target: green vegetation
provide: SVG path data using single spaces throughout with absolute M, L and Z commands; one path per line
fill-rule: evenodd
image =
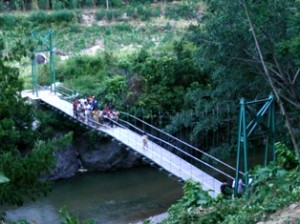
M 43 139 L 32 127 L 35 117 L 34 109 L 25 100 L 21 98 L 20 92 L 22 89 L 22 83 L 18 77 L 18 69 L 9 65 L 11 62 L 18 61 L 29 52 L 24 47 L 24 43 L 20 40 L 17 41 L 15 46 L 8 51 L 4 45 L 2 34 L 0 37 L 0 78 L 1 87 L 0 102 L 1 106 L 0 113 L 0 170 L 8 177 L 10 181 L 0 185 L 0 204 L 21 205 L 25 199 L 34 199 L 42 194 L 46 194 L 49 190 L 49 183 L 40 179 L 41 175 L 48 172 L 56 164 L 52 155 L 53 150 L 64 148 L 66 144 L 70 142 L 73 135 L 69 134 L 60 139 L 51 140 L 51 138 Z
M 60 210 L 60 214 L 63 221 L 61 222 L 64 224 L 81 224 L 79 223 L 86 224 L 95 224 L 95 222 L 94 221 L 90 221 L 80 222 L 79 219 L 74 216 L 74 214 L 72 214 L 67 208 L 63 208 Z
M 283 128 L 278 132 L 277 139 L 294 145 L 297 140 L 292 131 L 297 123 L 298 107 L 297 94 L 298 90 L 297 65 L 297 29 L 293 29 L 298 17 L 291 3 L 270 3 L 278 12 L 276 18 L 268 17 L 268 7 L 254 3 L 248 6 L 258 26 L 260 49 L 264 59 L 257 59 L 257 47 L 253 38 L 249 33 L 249 23 L 242 4 L 227 4 L 214 1 L 202 3 L 198 1 L 180 2 L 170 4 L 157 3 L 147 6 L 141 4 L 97 10 L 95 12 L 71 11 L 67 10 L 48 12 L 39 11 L 27 16 L 15 17 L 4 13 L 2 21 L 9 27 L 18 19 L 28 30 L 41 31 L 51 27 L 54 32 L 55 47 L 66 54 L 70 59 L 63 61 L 57 57 L 57 79 L 83 94 L 93 94 L 103 101 L 113 100 L 120 110 L 127 110 L 149 118 L 157 118 L 162 114 L 170 117 L 171 123 L 166 128 L 170 133 L 179 136 L 184 132 L 190 131 L 186 137 L 193 145 L 202 148 L 208 148 L 213 144 L 212 153 L 224 156 L 234 152 L 237 131 L 236 126 L 238 111 L 237 103 L 242 96 L 247 99 L 264 98 L 272 91 L 280 100 L 281 110 L 286 116 L 277 118 L 277 126 L 282 126 L 286 121 L 291 139 L 287 140 Z M 49 85 L 49 72 L 48 65 L 40 66 L 39 81 L 41 85 Z M 22 75 L 26 88 L 30 88 L 30 68 L 30 61 L 24 61 Z M 275 21 L 281 21 L 280 32 L 276 32 L 269 27 Z M 145 15 L 144 10 L 149 10 L 150 17 L 143 22 L 139 15 Z M 269 73 L 266 74 L 262 63 L 272 65 Z M 153 12 L 162 7 L 159 18 Z M 192 20 L 186 20 L 189 6 L 191 16 Z M 6 38 L 11 39 L 11 32 L 7 29 Z M 207 141 L 207 136 L 214 136 L 214 141 Z M 212 113 L 218 116 L 204 116 L 203 113 Z M 285 91 L 290 85 L 293 91 Z M 288 68 L 287 74 L 281 68 Z M 277 42 L 270 46 L 273 39 Z M 60 24 L 56 18 L 62 18 Z M 224 142 L 225 137 L 230 141 Z M 282 77 L 278 81 L 278 74 Z M 286 56 L 280 54 L 284 51 Z M 269 30 L 270 34 L 263 31 Z M 238 13 L 232 14 L 232 10 Z M 167 20 L 174 17 L 175 20 Z M 96 52 L 97 56 L 91 56 Z M 260 144 L 254 143 L 254 147 Z
M 184 186 L 184 196 L 175 204 L 169 209 L 169 217 L 160 223 L 165 224 L 186 224 L 190 223 L 209 224 L 207 223 L 237 224 L 241 223 L 246 224 L 256 223 L 260 221 L 265 220 L 273 213 L 279 209 L 300 200 L 300 179 L 298 174 L 300 169 L 299 164 L 294 162 L 294 157 L 289 157 L 290 150 L 286 148 L 283 144 L 277 142 L 278 161 L 286 161 L 286 164 L 294 163 L 293 167 L 289 167 L 288 170 L 283 167 L 273 163 L 266 167 L 258 167 L 253 171 L 254 179 L 249 188 L 240 198 L 228 199 L 220 194 L 216 199 L 212 199 L 207 192 L 202 190 L 200 185 L 191 181 L 186 182 Z
M 30 88 L 30 58 L 24 56 L 24 48 L 15 48 L 18 44 L 16 36 L 23 36 L 21 47 L 29 41 L 30 31 L 41 32 L 49 29 L 53 29 L 56 49 L 65 54 L 66 60 L 56 55 L 57 80 L 85 95 L 95 95 L 102 103 L 112 100 L 118 109 L 130 112 L 152 121 L 174 135 L 183 137 L 197 147 L 206 149 L 218 157 L 234 155 L 237 129 L 238 103 L 241 96 L 248 100 L 264 98 L 272 91 L 278 104 L 276 108 L 276 140 L 285 144 L 277 144 L 278 165 L 274 164 L 254 171 L 256 177 L 249 190 L 240 198 L 228 201 L 223 198 L 211 199 L 206 192 L 201 191 L 198 184 L 189 182 L 185 186 L 185 196 L 170 209 L 170 217 L 164 222 L 169 223 L 252 223 L 265 218 L 271 212 L 299 199 L 299 180 L 298 176 L 299 146 L 300 93 L 299 82 L 299 38 L 300 0 L 272 1 L 216 0 L 165 2 L 158 1 L 154 4 L 150 1 L 128 1 L 123 5 L 123 1 L 111 0 L 107 10 L 105 1 L 62 1 L 38 0 L 29 2 L 15 0 L 1 5 L 0 10 L 26 10 L 49 9 L 57 11 L 34 11 L 27 15 L 22 13 L 6 13 L 0 15 L 0 24 L 5 48 L 15 57 L 1 57 L 1 84 L 5 90 L 3 94 L 3 105 L 13 105 L 14 110 L 0 109 L 1 118 L 3 159 L 21 161 L 25 152 L 35 153 L 40 151 L 30 149 L 48 147 L 52 149 L 42 151 L 48 153 L 53 149 L 51 140 L 46 144 L 46 137 L 52 130 L 47 129 L 39 135 L 28 128 L 36 115 L 19 97 L 12 97 L 22 87 L 15 68 L 11 66 L 16 61 L 20 62 L 21 78 L 25 83 L 26 88 Z M 49 64 L 39 66 L 39 84 L 49 86 Z M 12 181 L 1 186 L 9 186 L 6 190 L 11 190 L 17 182 L 10 170 L 15 164 L 8 163 L 7 168 L 3 167 L 4 174 Z M 42 170 L 49 170 L 36 161 L 36 173 L 24 176 L 35 180 Z M 261 141 L 251 141 L 250 148 L 259 150 L 265 144 Z M 11 203 L 21 203 L 21 194 L 18 199 L 10 198 Z M 91 11 L 81 11 L 83 7 L 98 7 Z M 25 160 L 18 166 L 24 168 L 31 160 Z M 34 190 L 21 192 L 25 195 L 42 191 Z M 161 123 L 161 116 L 169 117 Z M 28 32 L 18 32 L 22 28 Z M 27 44 L 28 50 L 33 47 Z

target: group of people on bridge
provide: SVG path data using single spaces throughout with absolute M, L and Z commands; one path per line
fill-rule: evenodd
M 97 100 L 96 100 L 94 96 L 89 96 L 91 97 L 83 97 L 78 99 L 77 97 L 73 99 L 73 114 L 75 118 L 90 125 L 94 126 L 97 128 L 101 125 L 106 124 L 104 123 L 109 123 L 112 128 L 115 121 L 116 122 L 117 122 L 119 118 L 119 112 L 115 110 L 114 109 L 112 102 L 106 103 L 105 102 L 104 106 L 99 106 L 99 104 Z

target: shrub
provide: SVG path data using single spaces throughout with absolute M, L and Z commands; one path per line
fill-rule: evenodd
M 103 60 L 99 57 L 80 56 L 69 59 L 64 65 L 58 66 L 57 70 L 57 74 L 59 74 L 60 78 L 60 80 L 65 79 L 69 79 L 81 76 L 84 77 L 87 75 L 95 76 L 102 67 L 103 69 Z
M 77 33 L 81 32 L 81 26 L 77 24 L 71 24 L 70 27 L 69 31 L 72 33 Z
M 49 14 L 43 11 L 39 11 L 31 14 L 28 18 L 31 21 L 39 24 L 48 23 L 52 23 L 50 22 L 56 23 L 67 22 L 71 22 L 75 20 L 77 20 L 77 16 L 74 12 L 67 10 L 60 10 L 58 11 L 54 11 L 53 13 Z
M 47 10 L 49 9 L 49 1 L 47 0 L 38 0 L 38 6 L 40 9 Z
M 94 0 L 86 0 L 85 3 L 86 6 L 89 7 L 94 7 L 95 5 L 95 4 Z
M 81 9 L 77 9 L 73 11 L 75 14 L 78 22 L 81 22 L 82 20 L 82 10 Z
M 70 1 L 69 5 L 70 9 L 76 9 L 78 6 L 78 0 L 70 0 Z
M 104 9 L 100 9 L 102 10 L 96 11 L 95 16 L 97 21 L 98 19 L 98 21 L 104 19 L 106 15 L 106 13 Z
M 275 142 L 277 160 L 279 165 L 288 170 L 293 169 L 297 166 L 299 162 L 297 157 L 294 151 L 289 150 L 285 145 L 279 142 L 277 142 L 276 144 Z
M 40 24 L 49 22 L 49 18 L 48 18 L 49 16 L 43 11 L 37 11 L 39 12 L 32 13 L 28 18 L 30 21 L 35 22 Z
M 55 1 L 53 4 L 53 9 L 56 10 L 62 10 L 64 8 L 64 4 L 63 3 L 59 1 Z
M 116 24 L 114 27 L 116 31 L 121 31 L 132 32 L 133 27 L 129 24 L 127 23 L 123 23 L 121 24 Z
M 155 7 L 153 8 L 151 13 L 152 17 L 160 17 L 161 13 L 161 8 L 159 7 Z
M 143 5 L 139 5 L 137 8 L 137 13 L 140 19 L 144 21 L 149 20 L 149 19 L 151 16 L 151 9 L 149 8 L 144 7 Z
M 165 17 L 171 19 L 181 19 L 179 18 L 187 19 L 191 19 L 196 18 L 197 14 L 197 9 L 196 4 L 183 2 L 184 3 L 171 4 L 167 5 L 165 12 Z
M 77 20 L 77 15 L 73 12 L 69 10 L 58 10 L 60 11 L 55 11 L 50 15 L 49 16 L 51 17 L 51 21 L 57 23 L 61 23 L 62 21 L 67 22 L 71 22 L 75 20 Z
M 121 10 L 115 9 L 109 9 L 111 10 L 107 10 L 106 13 L 106 17 L 108 21 L 116 20 L 120 20 L 122 17 L 123 12 Z
M 136 8 L 134 7 L 127 7 L 125 11 L 127 16 L 127 17 L 132 18 L 137 18 L 138 17 Z
M 121 7 L 123 5 L 123 1 L 121 0 L 111 0 L 110 2 L 110 6 L 113 7 Z
M 0 16 L 0 27 L 14 27 L 17 23 L 17 18 L 15 16 L 5 13 L 7 14 L 5 14 L 2 16 Z
M 105 27 L 105 34 L 106 36 L 110 36 L 112 32 L 111 28 L 109 27 Z

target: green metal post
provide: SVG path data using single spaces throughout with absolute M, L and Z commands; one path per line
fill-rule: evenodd
M 245 103 L 243 97 L 240 101 L 240 115 L 239 119 L 238 136 L 238 145 L 237 152 L 236 169 L 235 181 L 234 190 L 235 195 L 237 192 L 238 182 L 239 178 L 240 166 L 241 145 L 242 133 L 242 126 L 245 114 L 245 109 L 244 111 L 245 105 Z
M 270 110 L 271 110 L 271 128 L 272 134 L 271 143 L 272 155 L 273 161 L 276 161 L 275 154 L 275 104 L 274 97 L 272 94 L 272 102 Z
M 245 107 L 245 103 L 244 100 L 242 106 L 243 114 L 244 114 L 242 122 L 244 123 L 242 124 L 243 130 L 242 128 L 243 136 L 243 140 L 244 158 L 244 172 L 245 176 L 244 177 L 246 188 L 248 187 L 248 143 L 247 138 L 246 121 L 246 114 Z
M 31 38 L 34 43 L 35 41 L 35 46 L 33 53 L 34 54 L 32 62 L 32 72 L 33 94 L 35 93 L 38 97 L 38 71 L 36 57 L 36 53 L 41 52 L 50 52 L 50 75 L 51 91 L 52 91 L 56 92 L 55 83 L 55 65 L 53 48 L 53 36 L 52 31 L 49 31 L 49 32 L 42 36 L 40 35 L 42 34 L 36 34 L 32 32 Z
M 272 149 L 272 159 L 275 160 L 274 142 L 275 126 L 275 115 L 274 100 L 273 95 L 270 95 L 268 99 L 262 100 L 257 100 L 250 102 L 245 103 L 244 99 L 241 99 L 240 104 L 240 112 L 238 142 L 237 156 L 236 173 L 235 182 L 236 180 L 235 189 L 235 194 L 237 189 L 237 184 L 239 177 L 241 155 L 241 147 L 243 147 L 244 158 L 244 178 L 246 187 L 247 189 L 249 184 L 248 159 L 248 139 L 254 132 L 260 124 L 263 124 L 263 116 L 267 114 L 267 125 L 265 122 L 265 127 L 267 127 L 267 135 L 266 139 L 264 165 L 267 165 L 269 152 L 270 148 Z M 262 103 L 264 103 L 262 107 L 257 112 L 254 119 L 247 124 L 246 115 L 246 109 L 245 105 L 256 105 Z M 261 135 L 259 136 L 265 137 L 265 135 Z
M 274 108 L 274 100 L 273 95 L 270 95 L 269 98 L 269 105 L 267 126 L 268 134 L 266 139 L 265 154 L 264 164 L 265 166 L 267 165 L 269 152 L 271 151 L 272 154 L 272 159 L 275 160 L 274 143 L 274 138 L 275 128 L 274 123 L 275 125 Z M 271 147 L 271 150 L 270 149 Z
M 50 44 L 50 71 L 51 81 L 50 79 L 51 87 L 51 91 L 55 93 L 56 93 L 56 88 L 55 84 L 56 80 L 55 75 L 55 64 L 53 48 L 53 34 L 51 30 L 49 34 Z M 52 90 L 52 86 L 53 84 L 53 88 Z
M 38 74 L 37 68 L 36 53 L 34 52 L 33 51 L 32 67 L 32 84 L 33 94 L 35 94 L 37 98 L 38 96 L 38 76 L 37 72 Z
M 35 92 L 35 77 L 34 64 L 35 59 L 36 60 L 34 51 L 33 53 L 32 60 L 32 93 L 34 96 Z

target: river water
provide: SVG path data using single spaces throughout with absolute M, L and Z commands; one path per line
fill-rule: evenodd
M 59 214 L 59 209 L 63 208 L 64 206 L 82 221 L 93 220 L 98 224 L 120 224 L 133 223 L 164 212 L 182 196 L 182 184 L 178 183 L 176 179 L 174 179 L 152 167 L 140 167 L 112 172 L 98 173 L 89 173 L 79 174 L 75 177 L 70 179 L 57 181 L 53 187 L 53 191 L 45 197 L 38 198 L 35 202 L 30 202 L 19 208 L 7 210 L 6 217 L 8 222 L 24 219 L 37 224 L 60 224 L 61 220 Z

